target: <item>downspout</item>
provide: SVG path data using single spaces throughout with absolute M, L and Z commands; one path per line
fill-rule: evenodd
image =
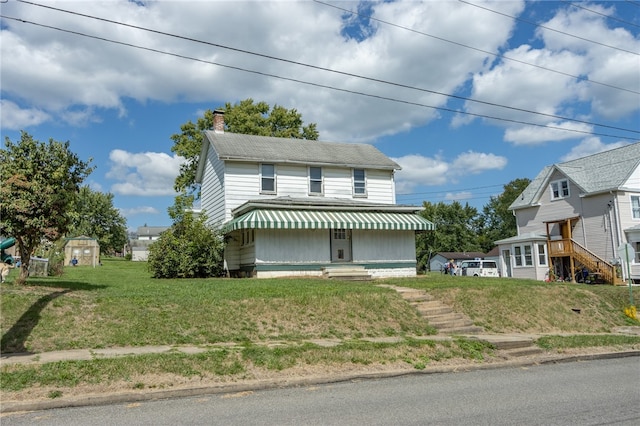
M 587 250 L 589 248 L 587 243 L 588 239 L 586 234 L 585 221 L 584 214 L 583 201 L 583 197 L 580 197 L 581 209 L 581 216 L 580 220 L 582 229 L 583 240 L 582 243 Z
M 621 225 L 619 219 L 619 206 L 617 197 L 616 193 L 613 199 L 614 203 L 613 205 L 614 211 L 613 210 L 614 216 L 614 228 L 616 232 L 616 241 L 614 247 L 614 252 L 615 254 L 615 249 L 623 243 L 621 236 L 622 234 Z M 620 255 L 617 252 L 616 255 Z M 612 193 L 613 196 L 613 192 Z

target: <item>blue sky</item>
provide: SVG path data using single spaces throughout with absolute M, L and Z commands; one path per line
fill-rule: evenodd
M 195 121 L 204 111 L 248 98 L 299 110 L 306 123 L 317 123 L 321 141 L 372 143 L 404 168 L 396 174 L 397 203 L 407 204 L 458 200 L 480 209 L 512 179 L 533 178 L 545 165 L 576 158 L 640 140 L 640 1 L 567 2 L 553 1 L 397 1 L 393 2 L 307 1 L 107 1 L 9 2 L 1 3 L 1 135 L 16 141 L 23 129 L 39 140 L 67 140 L 82 159 L 92 158 L 97 168 L 86 182 L 98 191 L 114 193 L 114 205 L 121 210 L 131 230 L 143 225 L 169 226 L 167 209 L 173 202 L 173 182 L 182 159 L 173 155 L 171 137 L 188 120 Z

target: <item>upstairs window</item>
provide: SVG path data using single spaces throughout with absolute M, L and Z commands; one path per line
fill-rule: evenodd
M 309 190 L 310 194 L 323 194 L 323 184 L 322 167 L 309 167 Z
M 275 187 L 276 189 L 275 176 L 275 164 L 261 164 L 261 193 L 276 193 Z
M 640 196 L 631 196 L 631 200 L 632 214 L 633 219 L 640 219 Z
M 354 196 L 366 196 L 367 194 L 366 190 L 365 171 L 364 169 L 353 169 L 353 192 Z
M 550 183 L 551 191 L 551 200 L 556 200 L 566 198 L 568 198 L 570 194 L 569 191 L 569 184 L 568 180 L 564 179 L 562 180 L 554 181 Z

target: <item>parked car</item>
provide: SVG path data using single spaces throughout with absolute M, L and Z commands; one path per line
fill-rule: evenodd
M 461 274 L 459 275 L 466 276 L 493 277 L 498 277 L 499 275 L 497 265 L 495 261 L 485 260 L 470 260 L 468 261 L 463 261 L 460 265 Z

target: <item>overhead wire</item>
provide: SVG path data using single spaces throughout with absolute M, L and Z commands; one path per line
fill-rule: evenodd
M 500 15 L 531 25 L 545 29 L 554 32 L 578 39 L 584 41 L 605 47 L 624 52 L 628 53 L 633 55 L 640 56 L 640 53 L 628 50 L 615 46 L 610 45 L 583 37 L 572 34 L 562 31 L 540 24 L 518 17 L 513 16 L 493 9 L 470 2 L 466 0 L 458 0 L 459 2 L 494 13 Z
M 394 86 L 438 95 L 466 101 L 478 103 L 494 107 L 502 108 L 556 119 L 627 132 L 640 134 L 640 131 L 567 117 L 519 108 L 436 91 L 408 85 L 336 70 L 273 56 L 232 47 L 166 32 L 111 20 L 90 15 L 24 0 L 18 0 L 19 2 L 105 22 L 145 31 L 188 41 L 212 46 L 238 52 L 319 70 Z M 576 129 L 567 129 L 563 127 L 551 126 L 514 120 L 474 113 L 442 107 L 419 104 L 427 107 L 455 113 L 512 122 L 519 124 L 528 124 L 560 130 L 583 132 L 587 134 L 600 135 L 596 133 L 580 131 Z M 114 41 L 102 37 L 103 41 Z M 608 137 L 621 137 L 610 135 Z M 55 27 L 59 30 L 63 29 Z M 38 23 L 28 22 L 34 24 Z
M 582 82 L 585 78 L 573 74 L 550 68 L 518 59 L 505 55 L 485 50 L 441 37 L 411 28 L 380 19 L 373 16 L 364 14 L 348 9 L 320 0 L 312 0 L 316 3 L 337 9 L 351 14 L 369 19 L 373 21 L 408 31 L 451 44 L 493 56 L 497 58 L 502 59 L 526 65 L 547 71 L 573 78 Z M 640 91 L 636 91 L 631 89 L 597 81 L 588 78 L 588 83 L 604 86 L 618 90 L 640 95 Z
M 167 55 L 180 58 L 236 70 L 298 83 L 367 97 L 409 105 L 422 107 L 444 111 L 456 114 L 468 115 L 481 118 L 549 129 L 567 132 L 627 140 L 636 140 L 635 138 L 624 136 L 548 125 L 507 118 L 469 112 L 431 105 L 379 95 L 341 88 L 337 87 L 264 72 L 201 59 L 189 56 L 133 44 L 75 31 L 5 15 L 0 15 L 1 18 L 12 20 L 41 27 L 111 43 Z M 640 133 L 640 131 L 613 127 L 615 129 L 635 133 Z
M 640 25 L 612 16 L 583 6 L 578 4 L 578 3 L 567 0 L 559 0 L 562 2 L 572 6 L 606 18 L 612 20 L 631 26 L 638 27 L 640 28 Z

